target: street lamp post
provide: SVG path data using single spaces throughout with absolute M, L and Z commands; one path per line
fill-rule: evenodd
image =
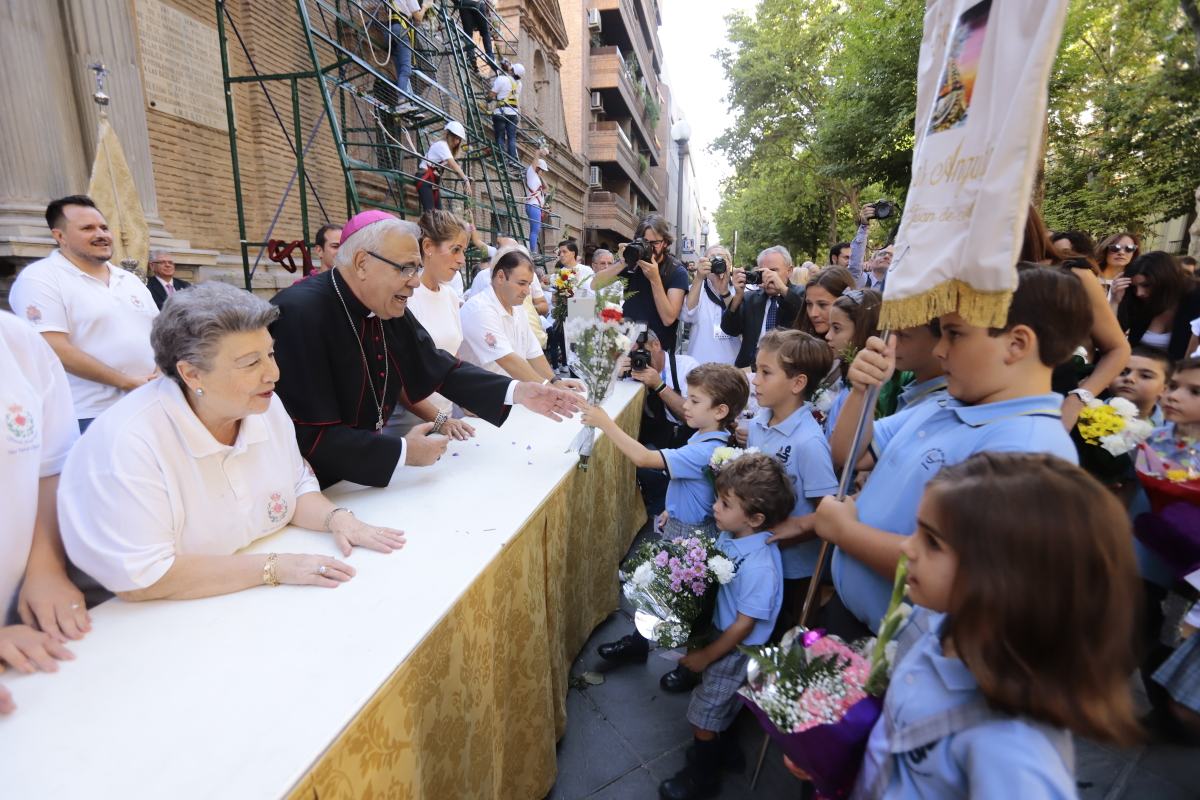
M 688 145 L 691 134 L 690 124 L 684 119 L 680 119 L 672 125 L 671 138 L 676 143 L 678 150 L 678 173 L 676 201 L 677 205 L 676 222 L 675 226 L 677 258 L 682 259 L 683 242 L 685 238 L 682 228 L 684 197 L 684 186 L 685 164 L 686 158 L 689 152 Z

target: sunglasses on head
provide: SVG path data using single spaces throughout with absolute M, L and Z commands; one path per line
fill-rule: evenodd
M 1109 252 L 1116 253 L 1124 251 L 1131 254 L 1137 250 L 1137 245 L 1127 245 L 1113 244 L 1108 246 Z

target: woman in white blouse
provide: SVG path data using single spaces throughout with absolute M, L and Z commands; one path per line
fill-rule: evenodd
M 273 391 L 279 373 L 268 328 L 279 310 L 250 293 L 212 281 L 171 297 L 150 332 L 156 363 L 164 376 L 134 391 L 101 415 L 72 451 L 63 470 L 58 501 L 64 546 L 75 564 L 125 600 L 186 599 L 230 593 L 260 585 L 305 584 L 333 588 L 354 576 L 355 568 L 331 557 L 304 554 L 238 554 L 239 549 L 290 524 L 331 533 L 344 556 L 356 545 L 387 553 L 405 545 L 401 531 L 367 525 L 320 494 L 316 479 L 297 448 L 292 421 Z

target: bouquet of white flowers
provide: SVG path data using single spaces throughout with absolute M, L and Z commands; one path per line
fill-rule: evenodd
M 715 547 L 715 541 L 697 531 L 693 536 L 644 542 L 628 561 L 622 574 L 624 594 L 635 607 L 635 626 L 642 635 L 664 647 L 673 648 L 687 643 L 698 630 L 697 626 L 705 621 L 705 611 L 710 618 L 717 586 L 728 584 L 736 575 L 736 565 Z
M 582 380 L 587 389 L 587 401 L 593 405 L 601 403 L 610 393 L 616 377 L 616 364 L 621 355 L 629 351 L 633 338 L 640 332 L 641 326 L 625 322 L 620 308 L 614 305 L 605 305 L 594 319 L 575 318 L 567 321 L 568 363 L 573 372 Z M 586 425 L 569 446 L 568 451 L 577 451 L 580 456 L 579 468 L 585 469 L 594 444 L 595 428 Z

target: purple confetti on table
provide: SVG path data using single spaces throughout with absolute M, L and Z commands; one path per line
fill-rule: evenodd
M 532 447 L 531 445 L 527 445 L 526 449 L 531 451 Z
M 453 454 L 452 452 L 452 457 L 458 457 L 459 455 L 459 453 L 458 452 L 454 452 Z

